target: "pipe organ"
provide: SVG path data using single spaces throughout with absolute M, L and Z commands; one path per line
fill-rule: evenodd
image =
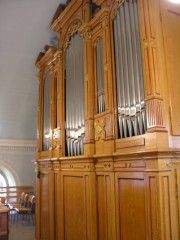
M 122 138 L 130 137 L 144 134 L 146 130 L 145 105 L 144 89 L 142 69 L 142 65 L 140 44 L 138 16 L 137 5 L 136 1 L 126 1 L 119 7 L 118 12 L 113 21 L 114 44 L 116 77 L 117 105 L 118 119 L 119 137 Z
M 35 165 L 35 169 L 37 173 L 36 186 L 36 240 L 140 240 L 175 240 L 180 239 L 180 113 L 179 105 L 180 73 L 179 67 L 180 57 L 180 6 L 167 0 L 71 0 L 59 6 L 53 18 L 50 28 L 57 33 L 58 46 L 45 46 L 44 52 L 40 53 L 36 61 L 36 65 L 38 69 L 39 89 L 37 138 L 38 144 Z

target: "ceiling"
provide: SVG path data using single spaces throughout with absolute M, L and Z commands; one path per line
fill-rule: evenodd
M 37 119 L 38 86 L 38 78 L 35 76 L 38 70 L 35 66 L 35 62 L 39 52 L 44 50 L 44 46 L 51 43 L 56 34 L 50 30 L 49 26 L 56 10 L 60 3 L 65 3 L 65 0 L 0 0 L 0 79 L 0 139 L 36 139 Z

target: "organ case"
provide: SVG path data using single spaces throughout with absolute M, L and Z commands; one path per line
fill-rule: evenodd
M 39 55 L 36 65 L 39 69 L 38 143 L 38 149 L 35 163 L 37 174 L 37 186 L 36 239 L 46 240 L 53 239 L 70 240 L 75 239 L 108 240 L 170 239 L 175 240 L 180 237 L 180 198 L 179 194 L 180 182 L 179 168 L 180 164 L 179 146 L 180 142 L 179 128 L 180 124 L 180 111 L 178 105 L 180 101 L 178 90 L 180 86 L 178 79 L 180 75 L 178 65 L 180 48 L 178 44 L 180 21 L 180 8 L 163 0 L 107 0 L 81 1 L 71 0 L 58 8 L 51 25 L 51 29 L 57 32 L 58 43 L 56 47 L 46 46 L 44 52 Z

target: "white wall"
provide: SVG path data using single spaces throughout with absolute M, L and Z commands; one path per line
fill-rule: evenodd
M 35 157 L 36 149 L 36 141 L 24 140 L 14 140 L 0 139 L 0 170 L 4 172 L 8 178 L 9 178 L 11 174 L 15 181 L 16 185 L 31 185 L 35 187 L 35 170 L 33 161 Z

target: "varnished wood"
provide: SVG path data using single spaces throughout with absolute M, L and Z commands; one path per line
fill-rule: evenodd
M 124 0 L 95 0 L 94 3 L 98 5 L 96 10 L 92 11 L 90 1 L 72 0 L 54 17 L 50 28 L 58 34 L 58 48 L 47 48 L 44 54 L 40 54 L 36 62 L 39 71 L 37 75 L 39 79 L 38 130 L 38 150 L 35 163 L 37 175 L 36 186 L 37 203 L 36 220 L 36 240 L 43 240 L 55 239 L 60 240 L 143 240 L 176 240 L 180 238 L 180 130 L 180 107 L 179 81 L 180 75 L 178 64 L 180 60 L 179 48 L 180 28 L 180 7 L 164 0 L 137 0 L 140 30 L 147 119 L 147 132 L 142 135 L 122 139 L 118 139 L 114 50 L 112 21 L 116 15 L 119 6 L 123 4 Z M 84 42 L 84 69 L 85 119 L 85 132 L 84 155 L 73 157 L 65 157 L 65 87 L 64 60 L 65 52 L 71 38 L 76 32 L 80 33 Z M 43 99 L 43 83 L 45 74 L 49 69 L 51 73 L 51 129 L 50 146 L 47 151 L 42 151 Z M 96 57 L 95 53 L 96 43 L 99 38 L 102 38 L 103 50 L 103 71 L 104 77 L 105 111 L 97 114 L 96 105 Z

